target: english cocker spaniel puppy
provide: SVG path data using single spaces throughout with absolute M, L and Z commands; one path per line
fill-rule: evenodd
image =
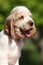
M 36 32 L 36 28 L 34 22 L 32 18 L 32 14 L 31 13 L 26 7 L 22 6 L 18 6 L 16 7 L 12 10 L 10 14 L 7 18 L 4 26 L 4 31 L 3 29 L 0 33 L 0 65 L 19 65 L 19 59 L 21 55 L 21 50 L 23 46 L 23 39 L 26 38 L 30 38 L 34 36 Z

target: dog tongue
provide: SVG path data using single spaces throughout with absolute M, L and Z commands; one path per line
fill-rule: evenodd
M 30 34 L 25 34 L 25 36 L 29 38 L 30 36 Z
M 30 36 L 30 32 L 28 30 L 26 33 L 25 31 L 25 36 L 29 38 Z

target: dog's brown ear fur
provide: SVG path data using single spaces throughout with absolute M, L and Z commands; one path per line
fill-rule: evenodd
M 4 28 L 4 32 L 10 37 L 13 38 L 14 36 L 14 31 L 13 22 L 13 18 L 12 17 L 8 17 L 5 24 Z

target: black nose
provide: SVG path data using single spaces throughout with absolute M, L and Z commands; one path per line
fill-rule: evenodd
M 29 26 L 33 26 L 33 22 L 28 23 L 31 25 Z

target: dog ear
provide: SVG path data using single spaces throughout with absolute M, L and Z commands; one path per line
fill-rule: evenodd
M 13 24 L 14 22 L 13 17 L 9 16 L 6 21 L 4 28 L 5 33 L 9 36 L 9 37 L 14 38 L 14 29 Z

